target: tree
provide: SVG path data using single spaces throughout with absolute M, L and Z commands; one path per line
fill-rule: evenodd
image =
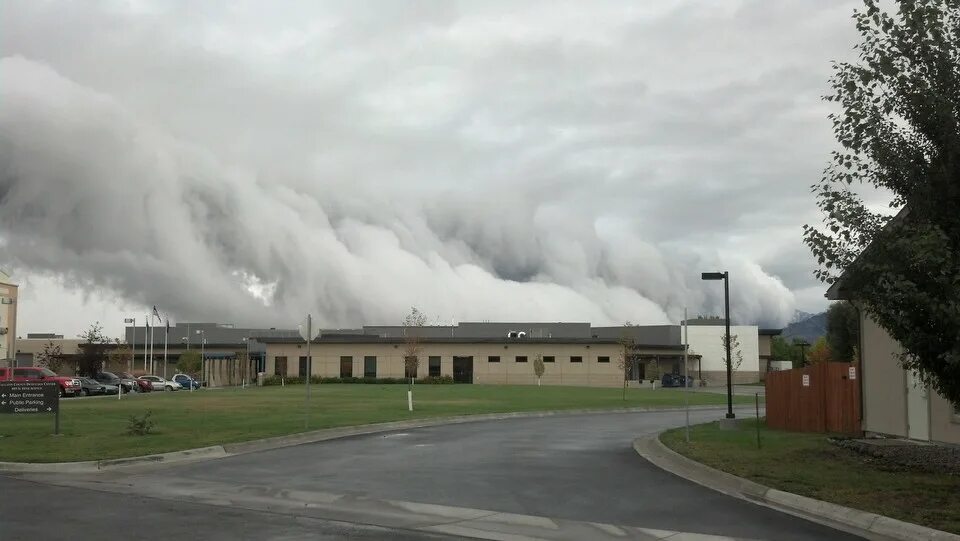
M 827 331 L 826 340 L 833 355 L 833 360 L 857 362 L 856 350 L 859 339 L 859 320 L 856 308 L 849 301 L 840 301 L 830 305 L 827 311 Z
M 79 336 L 83 341 L 79 346 L 80 352 L 78 358 L 78 372 L 80 376 L 93 377 L 102 371 L 104 363 L 107 359 L 107 351 L 111 343 L 110 339 L 106 337 L 99 322 L 95 322 L 90 328 Z
M 131 371 L 133 358 L 134 353 L 128 344 L 118 339 L 115 339 L 114 347 L 108 355 L 108 360 L 111 367 L 120 371 Z
M 199 375 L 202 369 L 202 359 L 199 351 L 193 350 L 189 350 L 180 355 L 177 362 L 177 371 L 189 375 L 195 379 L 199 379 Z
M 630 363 L 630 354 L 634 345 L 634 339 L 630 333 L 631 321 L 626 321 L 623 325 L 618 341 L 620 347 L 618 355 L 617 364 L 623 375 L 622 392 L 622 400 L 626 401 L 626 391 L 628 386 Z
M 537 354 L 534 360 L 533 364 L 533 368 L 538 381 L 538 388 L 541 384 L 541 379 L 545 371 L 546 367 L 541 354 Z
M 811 348 L 808 355 L 811 363 L 824 363 L 834 360 L 834 355 L 827 341 L 826 337 L 820 337 Z
M 730 334 L 730 353 L 731 372 L 736 372 L 740 367 L 743 361 L 743 356 L 739 340 L 737 334 Z M 726 364 L 726 353 L 727 339 L 726 334 L 721 336 L 721 345 L 723 349 L 724 361 Z
M 61 346 L 50 341 L 43 346 L 37 357 L 38 364 L 47 368 L 54 372 L 59 374 L 63 364 L 64 359 Z
M 813 186 L 823 218 L 822 227 L 804 226 L 804 239 L 821 266 L 815 275 L 831 285 L 842 275 L 840 286 L 845 297 L 860 303 L 865 312 L 903 346 L 899 364 L 918 373 L 920 379 L 956 405 L 960 405 L 960 180 L 960 17 L 955 0 L 897 0 L 895 15 L 880 11 L 876 0 L 865 0 L 865 8 L 853 14 L 860 37 L 857 61 L 834 64 L 831 93 L 825 99 L 838 105 L 841 111 L 830 116 L 840 149 L 835 150 L 820 182 Z M 894 218 L 870 209 L 853 189 L 853 184 L 867 184 L 892 194 L 891 208 L 901 210 Z
M 410 313 L 404 317 L 402 324 L 403 328 L 403 338 L 405 377 L 409 378 L 408 389 L 408 408 L 411 412 L 413 408 L 412 392 L 413 388 L 413 382 L 418 372 L 422 347 L 422 329 L 426 324 L 426 316 L 420 311 L 416 307 L 412 307 Z
M 803 363 L 801 355 L 801 349 L 798 343 L 799 339 L 794 339 L 793 341 L 789 341 L 784 338 L 779 336 L 774 336 L 771 341 L 771 356 L 774 361 L 787 361 L 792 363 L 792 367 L 797 368 L 802 367 Z

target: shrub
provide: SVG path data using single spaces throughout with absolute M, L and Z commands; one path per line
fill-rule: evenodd
M 132 415 L 128 417 L 127 434 L 131 435 L 142 436 L 150 434 L 155 425 L 154 421 L 150 419 L 152 412 L 148 410 L 144 415 L 140 416 Z
M 408 378 L 389 378 L 331 377 L 311 376 L 310 380 L 312 384 L 408 384 Z M 304 384 L 304 378 L 298 377 L 289 377 L 272 376 L 264 378 L 263 386 L 276 386 L 281 385 L 282 380 L 287 384 Z M 427 377 L 416 380 L 416 384 L 454 384 L 452 376 L 446 375 L 437 377 Z

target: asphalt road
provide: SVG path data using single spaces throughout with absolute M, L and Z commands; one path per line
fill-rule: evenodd
M 419 529 L 415 538 L 425 538 L 425 531 L 457 533 L 437 516 L 496 520 L 502 532 L 532 535 L 543 531 L 558 539 L 565 528 L 572 532 L 567 538 L 584 538 L 584 524 L 601 523 L 630 529 L 638 539 L 656 530 L 704 534 L 721 538 L 785 540 L 858 539 L 852 536 L 770 509 L 723 495 L 664 472 L 639 457 L 630 445 L 635 436 L 683 424 L 683 412 L 575 415 L 460 424 L 348 438 L 183 465 L 172 465 L 134 472 L 104 474 L 84 480 L 82 476 L 54 481 L 41 476 L 30 479 L 76 485 L 68 494 L 76 503 L 74 519 L 97 516 L 104 508 L 114 515 L 142 516 L 150 523 L 172 523 L 180 519 L 219 522 L 215 531 L 224 538 L 299 539 L 302 530 L 336 538 L 345 536 L 332 528 L 345 528 L 317 518 L 404 528 L 400 530 L 359 529 L 349 534 L 359 539 L 403 539 L 404 531 Z M 21 491 L 23 480 L 0 480 L 0 524 L 13 525 L 15 535 L 47 540 L 34 525 L 19 522 L 17 509 L 42 509 L 42 500 L 61 497 L 62 488 L 31 484 Z M 695 423 L 718 417 L 718 412 L 694 412 Z M 415 519 L 398 513 L 399 508 L 432 517 Z M 142 539 L 167 537 L 171 533 L 158 531 L 154 538 L 146 531 Z M 149 498 L 162 499 L 163 505 L 145 505 Z M 300 525 L 311 517 L 320 527 Z M 217 507 L 213 517 L 209 516 L 207 506 Z M 242 513 L 244 521 L 228 520 Z M 424 510 L 419 504 L 437 504 Z M 538 523 L 538 516 L 553 519 Z M 286 529 L 273 531 L 274 524 Z

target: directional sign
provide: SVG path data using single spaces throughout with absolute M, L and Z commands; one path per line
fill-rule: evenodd
M 0 382 L 0 414 L 58 413 L 59 409 L 59 385 L 55 382 Z

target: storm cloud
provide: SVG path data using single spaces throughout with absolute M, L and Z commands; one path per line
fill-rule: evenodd
M 822 101 L 830 59 L 849 54 L 851 5 L 834 2 L 673 2 L 655 7 L 628 2 L 564 3 L 421 2 L 362 4 L 289 3 L 282 9 L 245 1 L 220 7 L 168 2 L 10 2 L 0 24 L 0 260 L 28 275 L 57 276 L 70 288 L 95 288 L 140 306 L 158 305 L 176 318 L 286 327 L 310 310 L 329 326 L 397 322 L 413 304 L 439 320 L 577 320 L 597 323 L 677 321 L 687 306 L 696 314 L 722 310 L 722 288 L 698 280 L 702 270 L 730 269 L 734 318 L 774 326 L 788 321 L 796 304 L 793 291 L 811 287 L 809 256 L 788 266 L 782 256 L 799 254 L 800 225 L 816 215 L 807 187 L 818 177 L 831 142 Z

